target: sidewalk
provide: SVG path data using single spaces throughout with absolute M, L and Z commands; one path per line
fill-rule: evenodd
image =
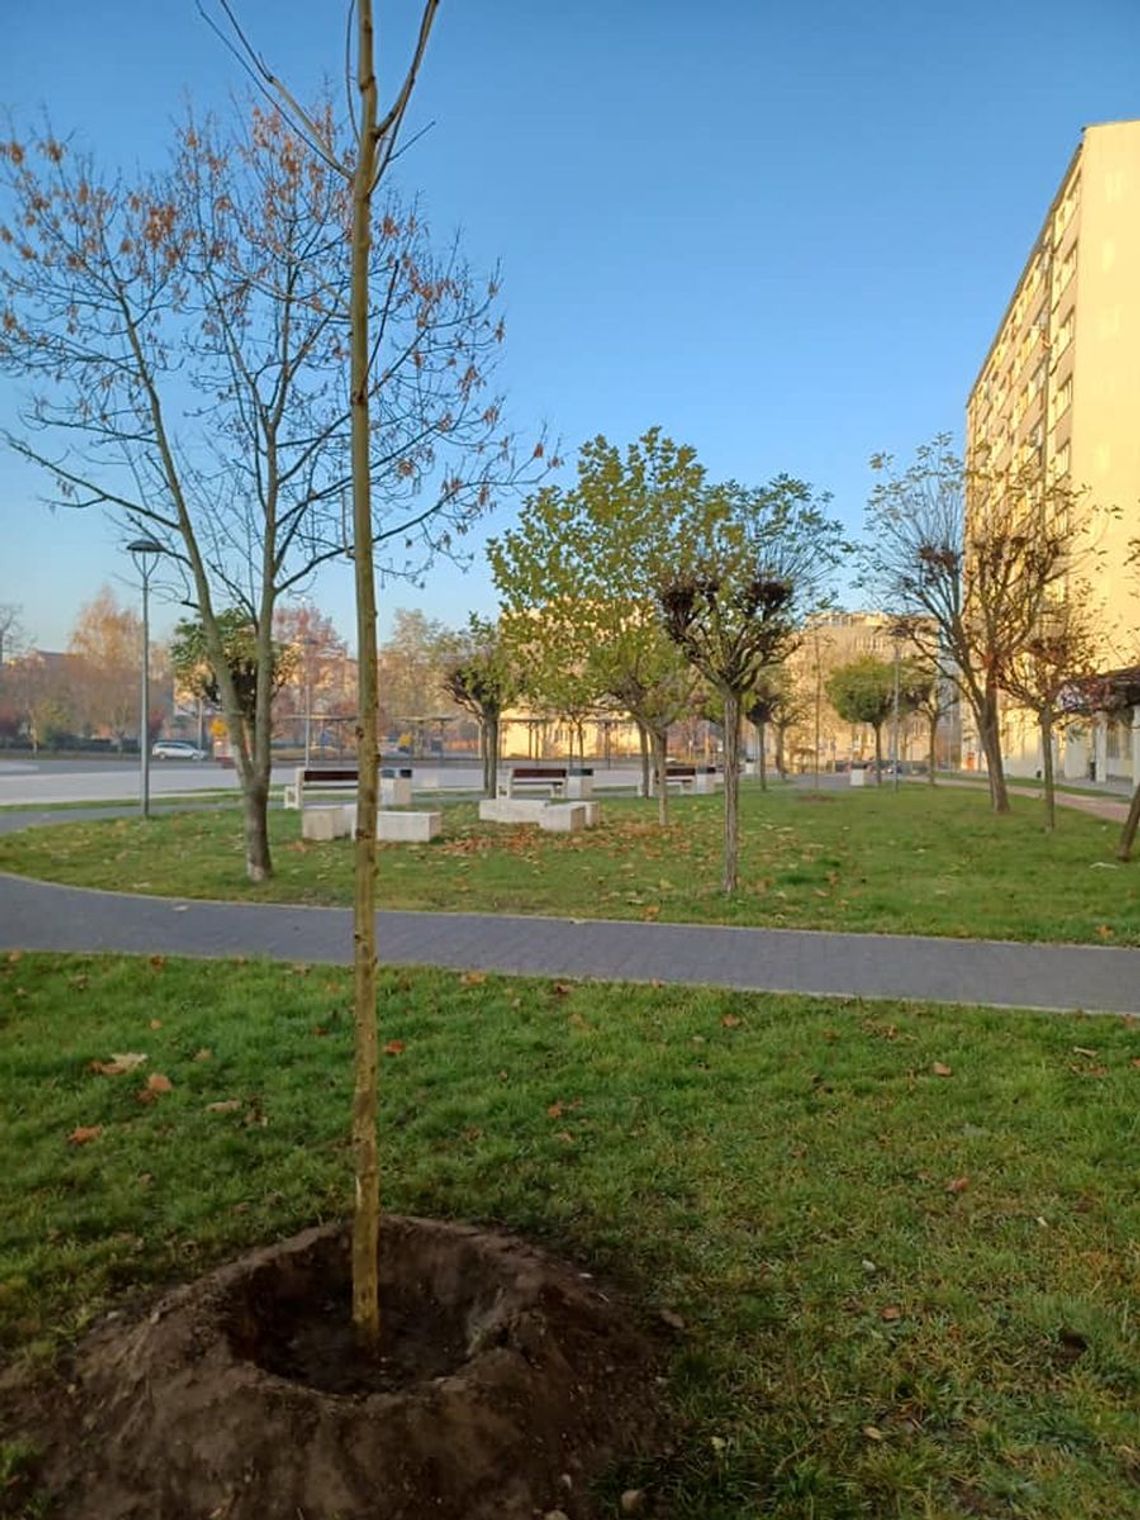
M 379 954 L 385 965 L 418 965 L 579 978 L 706 985 L 806 995 L 905 999 L 1050 1011 L 1114 1012 L 1140 1015 L 1140 949 L 1025 944 L 933 938 L 461 914 L 383 912 L 378 915 Z M 351 912 L 345 909 L 227 903 L 134 896 L 66 887 L 0 874 L 0 949 L 161 954 L 209 958 L 260 957 L 291 962 L 350 963 L 352 953 Z

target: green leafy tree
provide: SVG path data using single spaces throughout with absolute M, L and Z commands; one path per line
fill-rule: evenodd
M 212 706 L 222 706 L 222 692 L 227 683 L 236 700 L 241 730 L 229 734 L 234 748 L 249 743 L 249 734 L 257 722 L 262 688 L 262 642 L 257 628 L 244 610 L 234 607 L 214 614 L 224 664 L 220 670 L 215 662 L 215 641 L 209 637 L 201 619 L 183 619 L 176 625 L 170 647 L 171 666 L 178 681 L 189 692 Z M 276 639 L 270 641 L 271 663 L 269 692 L 270 700 L 291 680 L 300 654 L 295 644 Z M 233 722 L 227 707 L 227 722 Z
M 472 614 L 464 631 L 444 636 L 441 644 L 442 662 L 441 681 L 443 689 L 455 703 L 475 717 L 479 725 L 484 795 L 496 797 L 502 714 L 518 696 L 518 676 L 496 624 Z
M 830 674 L 825 683 L 827 696 L 838 715 L 846 722 L 870 725 L 874 731 L 877 784 L 882 784 L 882 726 L 895 711 L 895 670 L 891 664 L 868 655 L 838 667 Z
M 529 499 L 518 525 L 489 545 L 489 557 L 504 609 L 503 623 L 526 690 L 545 705 L 575 720 L 602 704 L 617 705 L 632 717 L 653 757 L 660 822 L 669 821 L 665 767 L 669 727 L 688 710 L 696 680 L 662 626 L 646 565 L 647 544 L 701 483 L 704 475 L 692 450 L 678 446 L 654 428 L 623 452 L 599 435 L 580 450 L 576 484 L 569 489 L 547 486 Z

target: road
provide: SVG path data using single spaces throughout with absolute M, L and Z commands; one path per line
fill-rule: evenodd
M 137 803 L 140 783 L 138 761 L 114 759 L 44 760 L 30 758 L 0 759 L 0 807 L 23 806 L 38 807 L 68 803 Z M 150 793 L 155 800 L 216 790 L 237 792 L 237 774 L 210 761 L 153 761 L 150 768 Z M 482 784 L 481 769 L 477 764 L 449 763 L 443 765 L 413 761 L 414 787 L 425 792 L 436 789 L 478 792 Z M 637 766 L 596 767 L 595 782 L 601 788 L 614 787 L 635 788 L 640 775 Z M 291 780 L 297 761 L 273 767 L 272 782 L 277 787 Z M 407 765 L 406 759 L 385 757 L 383 765 Z

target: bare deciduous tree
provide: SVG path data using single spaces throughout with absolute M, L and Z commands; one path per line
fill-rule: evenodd
M 999 701 L 1011 663 L 1031 642 L 1046 610 L 1063 599 L 1065 582 L 1073 567 L 1075 492 L 1066 482 L 1043 480 L 1038 468 L 996 469 L 982 456 L 966 467 L 952 451 L 947 434 L 918 449 L 914 463 L 899 473 L 889 455 L 875 455 L 871 464 L 882 476 L 869 501 L 865 583 L 874 588 L 884 603 L 912 619 L 914 641 L 931 658 L 945 661 L 971 710 L 985 756 L 994 811 L 1009 811 L 1000 736 Z
M 189 117 L 177 132 L 169 169 L 133 183 L 104 175 L 50 134 L 0 145 L 4 225 L 0 233 L 0 365 L 30 383 L 25 429 L 7 439 L 16 452 L 50 471 L 57 503 L 109 508 L 130 534 L 155 537 L 201 619 L 235 742 L 235 761 L 244 796 L 247 870 L 255 881 L 272 871 L 266 823 L 270 760 L 271 645 L 277 601 L 306 587 L 320 566 L 341 556 L 379 553 L 386 573 L 416 579 L 437 553 L 457 553 L 461 534 L 518 472 L 514 444 L 487 381 L 502 337 L 497 276 L 481 280 L 464 263 L 457 245 L 436 253 L 418 209 L 391 196 L 370 208 L 364 312 L 354 307 L 353 187 L 359 132 L 340 129 L 327 103 L 306 114 L 286 102 L 254 105 L 234 128 Z M 229 607 L 240 609 L 256 634 L 260 669 L 256 717 L 247 728 L 226 670 L 217 616 Z M 354 320 L 367 320 L 368 438 L 351 432 L 358 399 L 346 380 Z M 370 538 L 366 546 L 348 508 L 355 467 L 369 470 Z

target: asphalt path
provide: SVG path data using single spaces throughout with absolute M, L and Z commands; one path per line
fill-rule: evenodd
M 804 995 L 897 999 L 1042 1010 L 1140 1015 L 1140 950 L 916 937 L 471 914 L 382 912 L 376 916 L 381 963 L 575 978 L 701 985 Z M 289 962 L 348 964 L 352 958 L 351 913 L 345 909 L 234 903 L 129 895 L 68 887 L 0 873 L 0 950 L 184 955 L 202 958 L 265 958 Z

